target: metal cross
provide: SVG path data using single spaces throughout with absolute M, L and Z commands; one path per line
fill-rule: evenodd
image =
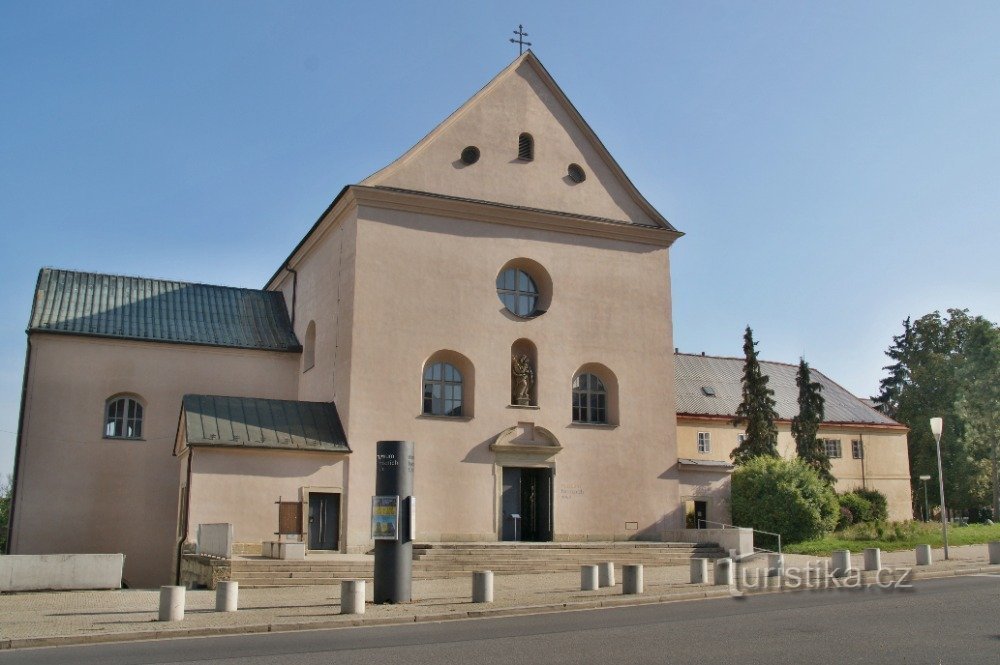
M 517 39 L 511 38 L 509 41 L 512 43 L 517 43 L 519 46 L 519 55 L 523 54 L 523 50 L 524 46 L 531 46 L 531 42 L 525 42 L 523 38 L 529 35 L 523 31 L 523 25 L 519 25 L 517 31 L 513 31 L 515 35 L 519 35 Z

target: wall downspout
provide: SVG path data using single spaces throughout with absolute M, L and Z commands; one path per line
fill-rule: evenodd
M 183 532 L 178 539 L 177 552 L 177 562 L 175 583 L 181 584 L 181 570 L 184 544 L 190 529 L 190 506 L 191 484 L 193 461 L 193 454 L 194 448 L 188 445 L 188 458 L 187 463 L 184 508 L 184 513 L 181 517 L 184 527 Z
M 6 540 L 3 554 L 10 554 L 13 540 L 15 512 L 21 455 L 24 433 L 24 424 L 26 412 L 26 403 L 28 379 L 30 371 L 31 347 L 30 333 L 27 338 L 27 344 L 21 394 L 21 398 L 15 447 L 14 467 L 13 471 Z

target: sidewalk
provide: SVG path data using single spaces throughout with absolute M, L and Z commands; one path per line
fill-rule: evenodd
M 313 586 L 239 590 L 239 612 L 215 613 L 215 591 L 187 591 L 186 616 L 183 622 L 163 623 L 157 621 L 159 590 L 140 590 L 20 593 L 0 596 L 0 648 L 10 648 L 273 631 L 311 629 L 522 614 L 675 601 L 729 596 L 729 587 L 689 584 L 689 566 L 645 567 L 645 593 L 639 596 L 623 596 L 620 582 L 614 587 L 581 592 L 579 572 L 495 576 L 495 603 L 471 604 L 471 575 L 460 579 L 414 580 L 412 603 L 400 605 L 367 605 L 365 615 L 340 615 L 340 586 Z M 952 548 L 950 562 L 943 562 L 943 553 L 935 552 L 935 565 L 918 569 L 917 579 L 987 569 L 1000 575 L 1000 566 L 989 567 L 985 545 Z M 883 564 L 888 567 L 913 565 L 913 552 L 883 553 Z M 785 566 L 814 563 L 821 558 L 786 555 Z M 766 568 L 766 556 L 747 563 L 749 568 Z M 369 602 L 372 597 L 372 584 L 366 589 Z

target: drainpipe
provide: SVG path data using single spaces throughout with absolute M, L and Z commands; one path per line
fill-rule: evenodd
M 863 437 L 863 433 L 859 433 L 859 439 L 861 450 L 861 459 L 862 481 L 862 487 L 867 490 L 866 477 L 866 452 Z
M 15 511 L 21 454 L 23 443 L 28 379 L 30 372 L 31 346 L 30 333 L 27 337 L 27 344 L 23 377 L 15 450 L 14 466 L 11 490 L 6 539 L 4 554 L 10 554 L 13 540 Z
M 178 540 L 177 549 L 176 583 L 180 585 L 181 577 L 181 569 L 183 554 L 183 549 L 186 538 L 190 529 L 190 505 L 191 483 L 193 463 L 193 448 L 188 445 L 188 457 L 187 464 L 184 509 L 184 513 L 181 517 L 184 529 Z

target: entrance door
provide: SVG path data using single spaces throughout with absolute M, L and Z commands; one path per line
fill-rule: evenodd
M 552 470 L 548 468 L 529 468 L 503 467 L 502 526 L 501 538 L 505 541 L 550 541 L 552 537 Z
M 700 529 L 707 528 L 707 501 L 694 501 L 694 511 L 696 528 Z
M 339 528 L 340 494 L 326 493 L 309 493 L 309 549 L 318 550 L 336 550 L 339 546 Z

